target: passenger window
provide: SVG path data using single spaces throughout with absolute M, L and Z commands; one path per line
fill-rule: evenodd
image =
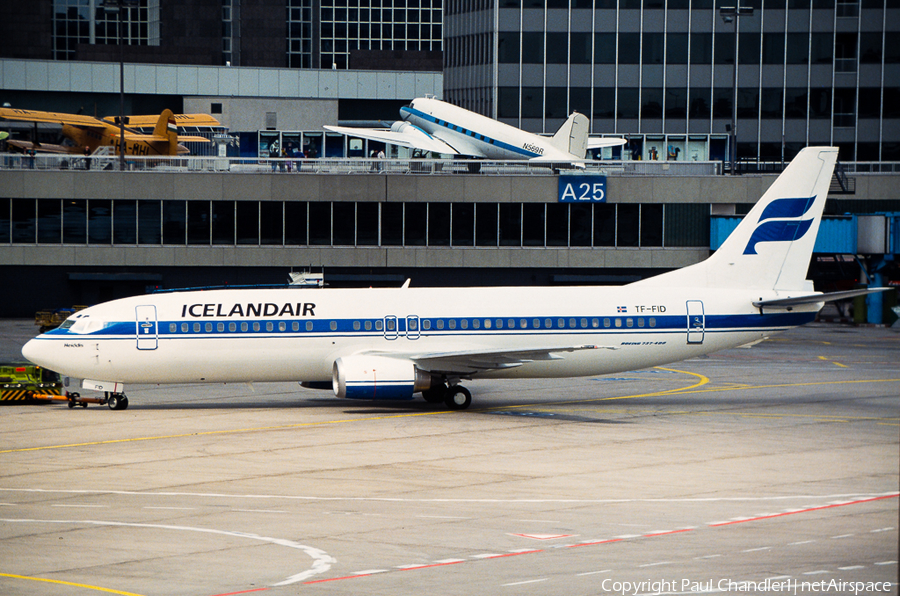
M 620 328 L 622 327 L 622 321 L 620 318 L 616 318 L 615 321 L 615 327 Z
M 456 320 L 454 319 L 450 319 L 448 323 L 448 327 L 451 329 L 455 329 L 456 327 Z
M 248 330 L 248 323 L 246 322 L 242 322 L 240 327 L 242 332 L 247 332 Z
M 383 321 L 381 320 L 377 320 L 375 323 L 375 327 L 377 331 L 382 331 L 383 329 Z
M 441 318 L 436 321 L 437 329 L 439 329 L 439 330 L 444 328 L 444 322 Z
M 639 328 L 643 328 L 645 323 L 644 319 L 642 318 L 638 318 L 637 320 L 638 326 Z
M 299 331 L 299 322 L 295 321 L 292 324 L 292 330 L 296 332 L 297 331 Z
M 587 328 L 588 325 L 587 320 L 586 318 L 582 318 L 580 321 L 580 324 L 581 328 Z
M 422 321 L 422 326 L 423 330 L 427 330 L 426 331 L 431 329 L 431 321 L 428 319 L 426 319 Z
M 488 319 L 486 319 L 484 323 L 484 328 L 486 329 L 490 329 L 491 327 L 491 321 Z
M 366 331 L 371 331 L 372 327 L 372 323 L 370 320 L 366 320 L 364 323 L 364 327 Z
M 259 332 L 260 330 L 260 323 L 258 322 L 254 322 L 253 325 L 253 331 L 255 332 Z
M 237 324 L 234 322 L 230 322 L 228 326 L 229 328 L 229 332 L 235 332 L 237 329 Z
M 532 324 L 533 322 L 533 328 L 535 329 L 539 329 L 540 327 L 540 320 L 538 319 L 533 319 Z
M 266 330 L 267 332 L 271 332 L 274 330 L 274 326 L 272 322 L 267 322 L 266 325 Z
M 224 332 L 225 328 L 225 326 L 223 322 L 218 322 L 216 328 L 217 326 L 217 332 Z
M 177 325 L 174 323 L 170 323 L 169 328 L 169 332 L 171 333 L 175 333 L 177 330 Z
M 649 326 L 652 327 L 656 327 L 656 319 L 652 317 L 649 320 Z
M 201 328 L 201 327 L 200 323 L 194 323 L 193 326 L 193 330 L 195 333 L 200 332 Z
M 633 327 L 633 319 L 631 318 L 627 318 L 626 321 L 626 326 L 629 328 Z
M 552 327 L 552 320 L 548 318 L 544 320 L 545 326 L 548 329 Z
M 395 330 L 396 322 L 394 319 L 388 319 L 386 323 L 387 325 L 387 330 L 389 331 L 393 331 Z
M 279 331 L 283 332 L 286 331 L 286 324 L 284 321 L 280 321 L 278 325 L 278 327 Z
M 360 322 L 358 321 L 353 321 L 353 329 L 356 331 L 360 330 L 361 326 Z
M 306 331 L 312 331 L 313 329 L 313 322 L 311 321 L 307 321 L 305 325 Z
M 558 318 L 557 324 L 558 328 L 564 328 L 565 326 L 565 320 L 560 318 L 559 320 Z
M 417 330 L 418 327 L 416 319 L 409 319 L 408 322 L 409 330 Z
M 463 319 L 460 321 L 460 325 L 462 329 L 467 329 L 468 327 L 468 321 L 467 319 Z
M 207 322 L 204 327 L 206 332 L 211 332 L 212 330 L 212 324 L 211 322 Z
M 331 322 L 330 320 L 330 327 L 331 331 L 336 331 L 337 329 L 337 321 L 332 320 Z
M 181 332 L 186 333 L 189 331 L 189 325 L 186 323 L 182 323 L 181 326 Z
M 611 326 L 611 322 L 609 318 L 604 318 L 604 326 L 605 328 L 609 328 Z

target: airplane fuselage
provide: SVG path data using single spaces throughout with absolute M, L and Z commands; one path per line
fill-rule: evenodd
M 530 133 L 509 125 L 439 100 L 428 98 L 416 98 L 410 105 L 401 108 L 401 118 L 413 124 L 428 133 L 458 148 L 462 145 L 470 147 L 469 153 L 476 154 L 480 153 L 491 160 L 509 160 L 541 158 L 550 160 L 569 161 L 573 156 L 554 147 L 547 137 Z
M 567 377 L 604 374 L 669 363 L 754 341 L 813 319 L 817 307 L 780 314 L 763 314 L 751 306 L 747 291 L 707 290 L 701 294 L 676 288 L 662 294 L 626 288 L 322 289 L 223 290 L 164 293 L 118 300 L 80 311 L 67 325 L 36 338 L 23 350 L 28 359 L 70 377 L 130 383 L 160 383 L 279 381 L 331 382 L 335 359 L 361 353 L 415 359 L 416 354 L 519 349 L 530 347 L 596 346 L 510 367 L 476 372 L 479 378 Z

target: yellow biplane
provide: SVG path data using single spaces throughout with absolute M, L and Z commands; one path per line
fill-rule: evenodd
M 99 119 L 84 115 L 6 108 L 0 108 L 0 119 L 41 123 L 62 124 L 62 135 L 72 141 L 73 145 L 40 143 L 35 136 L 34 141 L 7 140 L 7 145 L 23 151 L 30 151 L 71 154 L 92 154 L 100 147 L 111 146 L 116 155 L 120 154 L 119 148 L 121 131 L 116 117 Z M 127 116 L 124 136 L 125 154 L 141 156 L 171 156 L 187 154 L 189 150 L 180 143 L 191 142 L 210 142 L 206 137 L 178 135 L 178 126 L 198 126 L 221 127 L 220 123 L 213 117 L 203 114 L 176 114 L 166 108 L 159 116 Z M 154 126 L 152 133 L 141 133 L 134 128 Z

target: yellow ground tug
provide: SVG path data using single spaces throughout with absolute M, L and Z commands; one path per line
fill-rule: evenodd
M 59 374 L 30 363 L 1 363 L 0 368 L 0 404 L 32 403 L 57 399 L 64 400 L 62 383 Z

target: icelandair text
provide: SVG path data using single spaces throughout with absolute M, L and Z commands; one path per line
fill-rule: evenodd
M 226 305 L 219 303 L 215 304 L 201 304 L 183 305 L 181 318 L 193 317 L 199 318 L 258 317 L 315 317 L 316 304 L 312 303 L 286 303 L 282 304 L 270 303 L 254 303 Z

